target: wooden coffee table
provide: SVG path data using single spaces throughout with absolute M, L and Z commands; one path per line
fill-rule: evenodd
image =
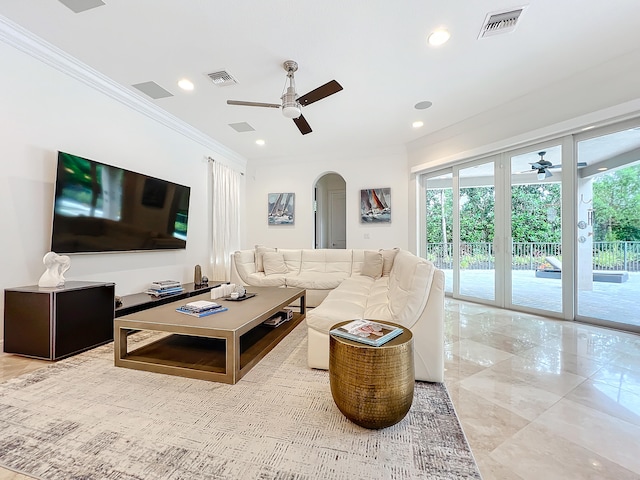
M 414 371 L 413 342 L 412 334 L 408 328 L 390 322 L 375 320 L 389 325 L 403 328 L 403 333 L 384 344 L 376 347 L 330 334 L 330 349 L 329 368 L 331 392 L 337 407 L 348 419 L 365 428 L 376 429 L 388 427 L 401 421 L 409 411 L 413 400 L 415 378 Z M 345 321 L 334 325 L 330 330 L 349 323 Z
M 240 302 L 221 299 L 215 300 L 227 307 L 227 311 L 199 318 L 179 313 L 174 310 L 185 303 L 201 300 L 212 300 L 209 292 L 114 319 L 114 350 L 116 366 L 232 384 L 238 381 L 305 318 L 305 290 L 296 288 L 250 287 L 248 292 L 257 293 L 255 297 Z M 159 340 L 128 352 L 127 336 L 132 330 L 142 330 L 171 333 Z M 274 328 L 262 325 L 262 321 L 299 299 L 300 303 L 299 312 L 294 312 L 293 319 Z

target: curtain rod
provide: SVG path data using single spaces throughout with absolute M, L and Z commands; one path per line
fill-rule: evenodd
M 216 161 L 215 159 L 209 156 L 207 156 L 207 158 L 208 162 L 215 163 Z M 244 172 L 240 172 L 239 171 L 240 175 L 244 176 L 245 175 Z M 225 165 L 229 168 L 232 168 L 227 165 Z

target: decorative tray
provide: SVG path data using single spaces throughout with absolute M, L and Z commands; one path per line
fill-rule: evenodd
M 253 293 L 246 293 L 246 294 L 236 299 L 229 297 L 223 297 L 224 300 L 229 301 L 243 301 L 250 298 L 254 297 L 257 294 Z

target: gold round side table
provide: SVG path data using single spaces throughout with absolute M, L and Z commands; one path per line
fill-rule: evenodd
M 365 428 L 378 429 L 391 426 L 404 419 L 412 404 L 415 379 L 413 357 L 413 339 L 410 330 L 394 323 L 375 320 L 381 323 L 403 328 L 403 334 L 378 347 L 371 346 L 330 334 L 330 349 L 329 368 L 331 392 L 337 407 L 348 419 Z M 350 322 L 346 321 L 334 325 L 331 330 Z

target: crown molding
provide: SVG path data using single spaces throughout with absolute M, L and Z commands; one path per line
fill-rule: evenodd
M 183 121 L 160 108 L 150 101 L 136 94 L 94 69 L 3 16 L 0 15 L 0 40 L 5 43 L 27 54 L 121 103 L 194 141 L 240 166 L 243 171 L 246 167 L 247 159 Z

